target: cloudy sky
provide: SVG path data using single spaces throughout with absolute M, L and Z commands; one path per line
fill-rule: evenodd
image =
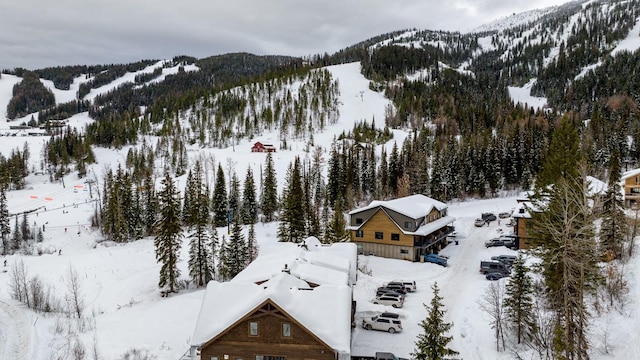
M 325 1 L 289 0 L 72 0 L 0 0 L 0 69 L 23 67 L 30 69 L 62 65 L 123 63 L 146 59 L 167 59 L 177 55 L 190 55 L 200 58 L 218 54 L 243 51 L 258 54 L 275 54 L 301 56 L 335 51 L 371 37 L 391 31 L 415 27 L 421 29 L 465 31 L 514 13 L 566 3 L 567 0 L 332 0 Z

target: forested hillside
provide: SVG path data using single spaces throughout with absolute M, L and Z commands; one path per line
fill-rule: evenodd
M 55 177 L 70 171 L 73 162 L 82 176 L 85 164 L 93 161 L 91 146 L 116 147 L 138 144 L 138 155 L 134 156 L 136 183 L 141 183 L 153 164 L 148 158 L 163 159 L 164 169 L 178 176 L 188 172 L 187 145 L 218 148 L 233 146 L 240 139 L 250 139 L 269 131 L 279 131 L 279 147 L 287 150 L 287 140 L 304 139 L 310 148 L 321 145 L 331 156 L 326 187 L 328 203 L 317 206 L 335 209 L 335 199 L 341 199 L 341 210 L 376 197 L 382 199 L 413 193 L 424 193 L 439 199 L 494 196 L 499 190 L 528 189 L 539 173 L 556 126 L 564 117 L 580 129 L 581 150 L 591 166 L 590 175 L 606 179 L 608 161 L 614 152 L 627 165 L 636 164 L 640 158 L 638 112 L 639 91 L 637 77 L 638 47 L 620 47 L 622 40 L 639 35 L 640 0 L 622 1 L 578 2 L 517 17 L 482 28 L 480 32 L 458 33 L 411 29 L 380 35 L 331 54 L 319 54 L 307 59 L 239 53 L 200 59 L 180 55 L 169 61 L 145 60 L 131 64 L 56 67 L 29 71 L 20 68 L 10 73 L 23 77 L 7 110 L 10 120 L 38 111 L 35 121 L 40 125 L 87 111 L 94 120 L 79 137 L 70 130 L 60 130 L 61 139 L 49 141 L 47 158 L 57 169 Z M 313 134 L 337 119 L 336 82 L 321 66 L 358 61 L 372 89 L 385 94 L 395 105 L 387 109 L 383 128 L 375 128 L 372 119 L 360 119 L 362 124 L 329 144 L 314 144 Z M 507 87 L 522 85 L 533 80 L 532 94 L 547 98 L 547 107 L 533 108 L 513 100 Z M 52 80 L 56 88 L 69 89 L 75 81 L 80 81 L 75 101 L 56 104 L 37 78 Z M 90 91 L 111 83 L 129 73 L 136 73 L 135 80 L 121 83 L 111 90 L 89 98 Z M 388 149 L 376 146 L 391 139 L 389 129 L 402 129 L 412 135 Z M 148 134 L 161 138 L 156 146 L 139 142 Z M 177 68 L 176 72 L 165 76 L 164 69 Z M 146 153 L 144 161 L 135 159 Z

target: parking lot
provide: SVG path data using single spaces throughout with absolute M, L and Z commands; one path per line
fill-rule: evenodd
M 357 302 L 355 320 L 356 326 L 352 334 L 352 356 L 367 356 L 379 351 L 393 352 L 396 356 L 410 358 L 417 335 L 423 331 L 419 323 L 426 318 L 427 313 L 423 304 L 429 304 L 432 297 L 431 285 L 437 281 L 447 314 L 445 320 L 454 323 L 451 333 L 454 338 L 450 346 L 460 352 L 461 357 L 467 359 L 478 359 L 499 358 L 499 354 L 494 352 L 495 345 L 488 315 L 484 314 L 480 308 L 480 302 L 490 282 L 479 272 L 480 260 L 491 260 L 491 256 L 504 255 L 514 255 L 518 252 L 503 247 L 485 247 L 485 241 L 498 236 L 509 234 L 511 230 L 506 225 L 509 219 L 502 218 L 499 226 L 497 220 L 481 227 L 474 227 L 474 221 L 482 212 L 493 211 L 496 215 L 500 212 L 510 210 L 515 204 L 515 198 L 491 200 L 451 206 L 449 213 L 457 218 L 454 224 L 458 235 L 458 246 L 454 241 L 441 251 L 441 255 L 449 256 L 447 268 L 431 263 L 413 263 L 408 261 L 388 259 L 364 255 L 359 255 L 359 266 L 365 273 L 359 272 L 357 285 L 354 290 L 354 298 Z M 416 280 L 417 292 L 406 294 L 403 307 L 398 309 L 387 306 L 373 304 L 371 300 L 375 297 L 376 289 L 388 282 L 397 279 Z M 393 334 L 381 331 L 366 330 L 361 327 L 363 317 L 371 317 L 384 311 L 399 313 L 403 331 Z M 505 279 L 500 279 L 499 283 L 504 283 Z

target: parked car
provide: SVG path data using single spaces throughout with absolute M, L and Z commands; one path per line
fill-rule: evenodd
M 402 331 L 402 327 L 400 319 L 395 319 L 384 317 L 379 316 L 375 316 L 371 318 L 364 318 L 362 324 L 363 328 L 370 330 L 376 330 L 387 331 L 390 333 L 394 333 Z
M 495 214 L 491 213 L 483 213 L 481 217 L 483 220 L 491 222 L 497 220 L 497 218 Z
M 510 268 L 506 265 L 500 262 L 496 261 L 481 261 L 480 266 L 480 270 L 479 270 L 481 273 L 486 274 L 496 272 L 500 272 L 506 274 L 510 274 Z
M 485 247 L 494 247 L 505 246 L 508 248 L 514 249 L 516 247 L 515 243 L 515 239 L 510 237 L 500 237 L 498 238 L 494 238 L 489 240 L 485 242 Z
M 409 292 L 415 292 L 417 288 L 416 287 L 416 282 L 412 280 L 393 280 L 392 282 L 396 283 L 397 282 L 402 283 L 405 287 L 408 293 Z
M 404 301 L 404 297 L 385 294 L 372 299 L 373 304 L 389 305 L 395 308 L 401 308 L 403 305 Z
M 491 259 L 492 260 L 498 261 L 508 266 L 512 266 L 513 262 L 516 260 L 517 256 L 513 255 L 498 255 L 496 256 L 492 256 Z
M 395 289 L 389 288 L 382 286 L 384 287 L 381 287 L 377 288 L 376 292 L 376 296 L 381 296 L 385 294 L 394 295 L 396 295 L 404 297 L 404 294 L 401 293 L 396 291 Z
M 486 221 L 485 220 L 481 218 L 477 218 L 476 220 L 475 218 L 474 225 L 477 227 L 481 227 L 485 225 L 486 223 Z
M 486 277 L 487 280 L 498 280 L 504 277 L 507 277 L 508 275 L 508 274 L 500 272 L 489 272 L 491 273 L 487 273 L 485 277 Z
M 503 219 L 505 218 L 509 218 L 511 215 L 511 213 L 509 212 L 500 212 L 498 215 L 499 218 Z
M 505 244 L 503 239 L 498 238 L 494 238 L 485 242 L 485 247 L 495 247 L 504 246 Z
M 404 284 L 401 282 L 400 282 L 393 281 L 386 284 L 385 287 L 388 288 L 392 289 L 404 295 L 405 294 L 407 293 L 407 290 Z
M 437 254 L 425 254 L 424 257 L 425 262 L 429 262 L 437 264 L 446 267 L 447 265 L 447 258 L 440 256 Z

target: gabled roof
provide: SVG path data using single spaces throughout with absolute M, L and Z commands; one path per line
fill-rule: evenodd
M 382 212 L 389 218 L 389 220 L 393 222 L 400 232 L 406 235 L 413 235 L 424 236 L 428 235 L 441 228 L 455 221 L 455 217 L 449 216 L 445 216 L 438 219 L 434 221 L 427 223 L 421 223 L 415 231 L 410 231 L 406 230 L 397 223 L 387 212 L 385 208 L 382 207 L 375 213 Z M 354 226 L 347 226 L 347 230 L 358 230 L 362 227 L 367 223 L 368 219 L 361 224 Z
M 267 286 L 243 282 L 230 282 L 220 283 L 213 280 L 208 284 L 203 301 L 192 342 L 192 346 L 201 346 L 220 335 L 226 330 L 231 328 L 244 317 L 254 311 L 267 301 L 271 301 L 297 322 L 320 340 L 339 353 L 350 354 L 351 316 L 350 312 L 351 300 L 351 287 L 344 285 L 322 285 L 311 290 L 294 287 L 290 287 L 291 281 L 296 282 L 292 275 L 282 273 Z
M 621 180 L 623 181 L 629 178 L 640 175 L 640 168 L 638 169 L 633 169 L 623 173 L 621 176 Z
M 375 200 L 365 207 L 353 210 L 348 214 L 351 215 L 378 207 L 383 207 L 404 215 L 414 219 L 426 216 L 428 214 L 435 208 L 441 211 L 449 207 L 445 204 L 429 197 L 419 194 L 418 194 L 386 201 L 379 201 Z

